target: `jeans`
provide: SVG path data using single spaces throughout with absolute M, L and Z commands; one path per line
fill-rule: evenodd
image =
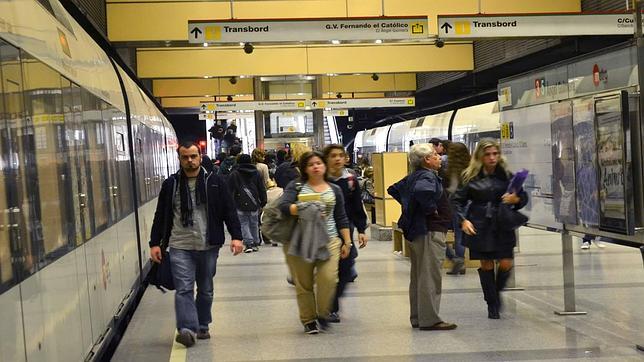
M 339 300 L 343 295 L 347 284 L 357 275 L 355 271 L 355 259 L 358 253 L 355 244 L 353 244 L 353 234 L 354 228 L 352 224 L 350 226 L 350 235 L 352 242 L 350 254 L 347 258 L 339 260 L 338 271 L 338 282 L 336 292 L 330 312 L 338 313 L 340 308 L 339 304 Z
M 215 247 L 208 250 L 201 251 L 193 250 L 184 250 L 171 248 L 169 253 L 172 273 L 175 286 L 175 309 L 177 330 L 188 329 L 196 333 L 202 330 L 208 330 L 208 326 L 212 321 L 211 309 L 214 295 L 213 279 L 216 272 L 216 266 L 219 253 L 219 247 Z M 194 291 L 195 281 L 197 285 L 197 295 L 195 300 Z
M 465 254 L 465 248 L 462 243 L 463 236 L 463 232 L 458 222 L 457 216 L 454 216 L 453 224 L 454 232 L 454 249 L 447 247 L 446 250 L 446 257 L 451 260 L 455 258 L 464 258 Z
M 241 224 L 243 240 L 244 245 L 247 247 L 259 246 L 260 241 L 259 234 L 259 211 L 246 211 L 236 210 Z

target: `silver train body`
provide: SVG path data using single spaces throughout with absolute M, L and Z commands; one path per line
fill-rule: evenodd
M 485 138 L 500 139 L 500 114 L 498 108 L 498 102 L 495 101 L 474 106 L 457 109 L 441 113 L 358 132 L 355 139 L 354 148 L 355 157 L 362 156 L 371 159 L 370 154 L 378 152 L 408 152 L 411 144 L 426 143 L 432 138 L 448 139 L 451 134 L 451 141 L 465 143 L 471 152 L 476 146 L 479 140 Z
M 175 149 L 177 141 L 173 128 L 155 104 L 64 9 L 57 0 L 0 0 L 0 151 L 2 172 L 0 182 L 0 361 L 76 361 L 90 358 L 98 350 L 138 288 L 148 263 L 147 242 L 158 192 L 163 180 L 178 167 Z

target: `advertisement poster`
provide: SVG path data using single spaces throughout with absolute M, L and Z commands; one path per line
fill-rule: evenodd
M 596 101 L 597 157 L 599 172 L 599 194 L 600 216 L 600 227 L 612 230 L 625 232 L 626 226 L 626 208 L 624 174 L 625 169 L 624 158 L 624 139 L 622 123 L 621 99 L 620 97 Z
M 577 213 L 578 220 L 581 225 L 588 227 L 599 227 L 598 173 L 596 143 L 594 121 L 594 100 L 590 98 L 575 100 L 573 104 L 573 127 L 575 151 L 575 162 Z
M 556 221 L 567 224 L 577 224 L 577 213 L 575 191 L 576 187 L 575 180 L 575 157 L 572 118 L 573 118 L 571 101 L 564 101 L 564 102 L 552 104 L 550 108 L 551 130 L 552 143 L 551 145 L 552 159 L 553 189 L 553 209 Z

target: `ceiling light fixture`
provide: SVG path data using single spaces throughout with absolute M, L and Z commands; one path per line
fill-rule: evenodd
M 384 42 L 380 39 L 378 39 L 374 41 L 376 42 L 374 43 L 378 44 L 382 44 Z
M 204 42 L 203 45 L 203 47 L 208 47 L 209 44 L 206 42 Z
M 340 40 L 331 40 L 331 42 L 332 44 L 336 45 L 340 44 Z

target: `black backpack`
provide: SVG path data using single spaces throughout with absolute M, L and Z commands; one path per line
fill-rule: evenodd
M 219 167 L 218 174 L 221 175 L 225 176 L 229 175 L 232 171 L 235 164 L 235 158 L 233 157 L 229 157 L 223 160 Z
M 259 210 L 261 206 L 258 195 L 258 191 L 252 181 L 249 185 L 245 184 L 243 177 L 237 171 L 234 175 L 235 179 L 235 182 L 237 186 L 234 192 L 233 196 L 237 209 L 241 211 L 255 211 Z

